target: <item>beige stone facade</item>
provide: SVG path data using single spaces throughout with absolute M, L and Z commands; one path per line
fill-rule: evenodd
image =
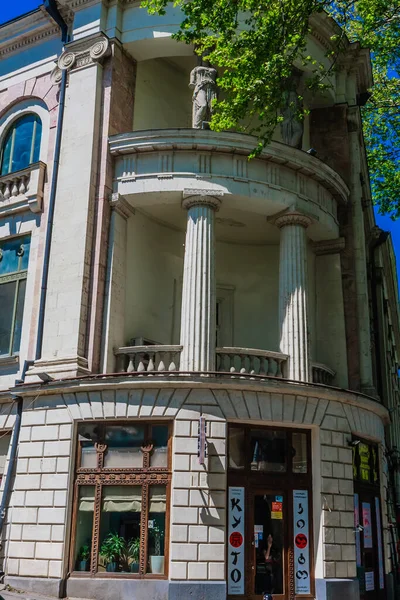
M 16 272 L 0 260 L 0 295 L 7 285 L 26 285 L 21 311 L 14 309 L 0 332 L 0 450 L 4 461 L 3 489 L 2 568 L 6 582 L 15 587 L 70 598 L 234 600 L 243 597 L 260 600 L 264 591 L 285 600 L 344 598 L 394 600 L 393 540 L 398 539 L 395 521 L 400 485 L 396 464 L 399 439 L 398 355 L 400 339 L 396 269 L 390 238 L 375 227 L 357 101 L 372 83 L 368 51 L 347 43 L 327 96 L 306 98 L 310 116 L 304 120 L 302 148 L 286 145 L 278 127 L 269 146 L 255 160 L 246 160 L 256 141 L 244 133 L 191 129 L 192 101 L 188 83 L 196 61 L 192 48 L 172 40 L 181 16 L 172 6 L 164 17 L 151 17 L 134 1 L 58 0 L 57 5 L 70 30 L 70 41 L 61 45 L 59 26 L 41 9 L 0 27 L 0 145 L 3 150 L 23 119 L 42 123 L 38 159 L 17 170 L 0 163 L 0 246 L 3 258 L 17 252 Z M 232 538 L 244 554 L 243 569 L 231 569 L 232 488 L 243 498 L 245 515 L 240 535 Z M 308 49 L 322 59 L 336 25 L 323 15 L 312 17 Z M 125 549 L 135 539 L 141 550 L 108 555 L 104 545 L 110 533 L 118 534 Z M 295 553 L 297 527 L 304 528 L 306 554 Z M 300 494 L 309 519 L 294 517 L 295 497 Z M 273 568 L 266 543 L 273 532 L 275 540 Z M 265 514 L 256 507 L 269 500 Z M 372 518 L 371 532 L 366 525 L 367 511 Z M 22 260 L 29 244 L 29 262 Z M 45 237 L 51 232 L 50 251 Z

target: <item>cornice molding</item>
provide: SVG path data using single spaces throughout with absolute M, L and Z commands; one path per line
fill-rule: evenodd
M 313 243 L 313 247 L 314 253 L 318 256 L 333 254 L 339 253 L 345 249 L 345 237 L 340 237 L 338 238 L 316 242 Z
M 40 29 L 37 33 L 29 35 L 24 35 L 18 39 L 9 39 L 4 43 L 0 43 L 0 59 L 3 59 L 29 46 L 53 36 L 59 36 L 60 31 L 58 27 L 48 23 L 46 27 Z
M 135 214 L 135 210 L 133 206 L 131 206 L 124 196 L 118 193 L 113 193 L 109 200 L 110 208 L 126 220 L 131 216 Z

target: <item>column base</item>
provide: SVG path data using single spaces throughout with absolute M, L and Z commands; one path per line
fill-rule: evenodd
M 355 600 L 359 600 L 360 596 L 359 589 L 359 583 L 358 579 L 315 579 L 316 596 L 316 600 L 336 600 L 339 598 Z
M 90 375 L 92 373 L 88 368 L 88 363 L 87 359 L 79 356 L 75 356 L 71 357 L 62 357 L 50 360 L 46 359 L 41 359 L 35 362 L 33 366 L 26 373 L 25 381 L 28 383 L 40 382 L 39 373 L 45 373 L 55 379 L 79 377 L 80 376 Z

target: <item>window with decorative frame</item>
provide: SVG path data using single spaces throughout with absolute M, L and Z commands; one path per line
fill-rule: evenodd
M 21 338 L 23 314 L 30 249 L 30 236 L 24 236 L 0 241 L 0 356 L 9 356 L 16 355 L 19 351 Z
M 70 561 L 70 570 L 85 576 L 149 578 L 163 578 L 167 577 L 168 519 L 171 473 L 171 424 L 166 422 L 129 422 L 119 423 L 101 422 L 79 423 L 78 428 L 78 444 L 75 482 L 72 537 Z
M 31 164 L 35 163 L 39 160 L 42 128 L 42 124 L 40 119 L 36 114 L 30 113 L 22 116 L 18 119 L 14 121 L 8 130 L 1 148 L 1 159 L 0 176 L 7 175 L 26 168 Z

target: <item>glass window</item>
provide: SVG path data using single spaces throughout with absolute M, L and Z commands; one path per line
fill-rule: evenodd
M 168 448 L 170 426 L 166 424 L 131 423 L 117 424 L 85 422 L 78 425 L 78 449 L 77 472 L 78 494 L 75 520 L 76 536 L 72 570 L 89 570 L 89 563 L 85 566 L 84 562 L 87 551 L 81 551 L 81 546 L 90 547 L 90 555 L 98 573 L 111 573 L 141 576 L 166 575 L 166 566 L 164 561 L 167 500 L 170 478 Z M 92 530 L 99 533 L 92 538 Z M 94 478 L 96 486 L 92 485 Z
M 235 469 L 244 469 L 246 460 L 245 455 L 245 434 L 244 429 L 235 427 L 231 427 L 229 430 L 229 467 Z
M 164 558 L 166 503 L 166 487 L 156 485 L 150 487 L 150 497 L 148 521 L 148 572 L 155 574 L 164 574 L 165 570 Z
M 28 114 L 15 121 L 11 126 L 5 138 L 2 149 L 1 166 L 1 176 L 6 175 L 10 173 L 24 169 L 33 163 L 37 162 L 39 159 L 42 125 L 38 116 L 33 114 Z
M 293 473 L 307 473 L 307 435 L 304 433 L 292 433 L 292 439 L 293 459 L 292 461 Z
M 18 353 L 20 346 L 24 305 L 26 288 L 27 267 L 28 267 L 30 248 L 30 240 L 29 235 L 0 242 L 0 355 L 10 355 Z
M 140 528 L 142 504 L 142 486 L 113 486 L 105 485 L 103 489 L 103 495 L 101 507 L 100 528 L 100 544 L 98 564 L 98 572 L 139 572 L 139 556 L 135 555 L 136 540 L 140 541 Z
M 251 430 L 250 436 L 251 438 L 251 470 L 259 471 L 278 472 L 286 472 L 286 454 L 287 456 L 286 432 L 277 430 L 261 430 Z
M 95 487 L 94 486 L 79 486 L 77 515 L 76 530 L 74 559 L 75 563 L 75 570 L 80 571 L 90 571 L 90 563 L 92 543 L 93 514 L 94 510 Z

